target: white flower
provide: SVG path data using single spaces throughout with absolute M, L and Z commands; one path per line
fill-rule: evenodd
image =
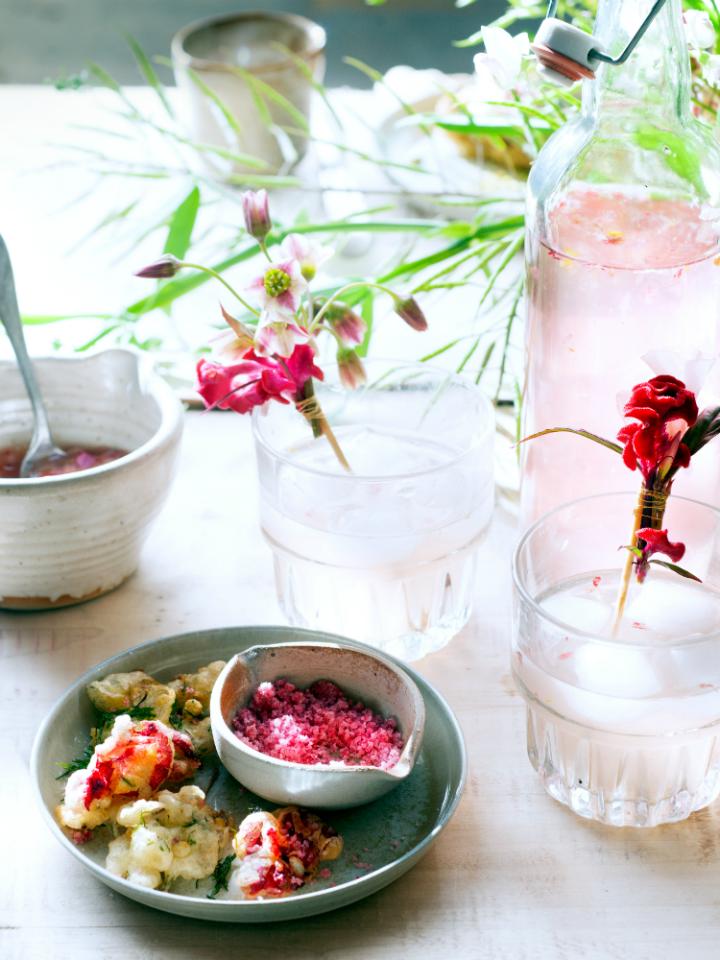
M 319 266 L 332 256 L 332 251 L 318 244 L 299 234 L 290 234 L 283 241 L 281 245 L 281 253 L 289 259 L 295 260 L 299 263 L 303 277 L 308 281 L 313 279 Z
M 307 340 L 307 336 L 301 328 L 294 324 L 281 319 L 277 319 L 266 310 L 261 316 L 256 331 L 254 349 L 257 356 L 273 356 L 288 357 L 292 355 L 296 342 Z
M 526 32 L 513 37 L 508 31 L 498 27 L 483 26 L 482 33 L 486 53 L 476 54 L 473 60 L 476 72 L 480 76 L 488 70 L 497 85 L 506 91 L 515 87 L 522 71 L 523 59 L 529 52 L 529 38 Z
M 688 44 L 692 49 L 700 50 L 713 48 L 716 41 L 716 34 L 713 25 L 707 12 L 699 10 L 686 10 L 684 14 L 685 31 Z
M 289 258 L 283 261 L 269 264 L 265 269 L 264 273 L 258 276 L 249 284 L 247 289 L 255 294 L 262 309 L 267 314 L 270 321 L 293 319 L 300 304 L 301 297 L 307 291 L 307 283 L 302 274 L 301 266 L 295 258 Z

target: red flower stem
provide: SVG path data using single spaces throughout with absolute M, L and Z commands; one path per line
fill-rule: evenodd
M 308 421 L 316 438 L 323 436 L 327 439 L 337 459 L 346 472 L 353 473 L 350 465 L 342 450 L 338 441 L 324 414 L 315 394 L 312 377 L 306 382 L 303 392 L 303 398 L 296 405 L 298 409 Z
M 637 503 L 633 513 L 633 524 L 630 537 L 629 546 L 635 549 L 639 544 L 637 533 L 639 529 L 644 528 L 661 529 L 667 498 L 667 491 L 662 491 L 649 490 L 643 485 L 640 490 Z M 634 565 L 637 557 L 632 551 L 628 549 L 615 609 L 615 616 L 611 633 L 612 638 L 616 637 L 625 609 Z

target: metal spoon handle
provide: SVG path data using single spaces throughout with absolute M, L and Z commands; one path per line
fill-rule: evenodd
M 0 320 L 5 328 L 14 351 L 23 381 L 30 399 L 34 417 L 34 427 L 30 446 L 34 448 L 44 444 L 52 447 L 52 439 L 46 410 L 25 343 L 15 288 L 12 266 L 4 239 L 0 235 Z

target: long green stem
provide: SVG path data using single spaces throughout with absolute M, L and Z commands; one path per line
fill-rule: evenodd
M 225 286 L 242 305 L 246 309 L 257 317 L 260 318 L 260 312 L 249 304 L 222 275 L 212 268 L 206 266 L 185 261 L 181 261 L 178 266 L 190 268 L 206 274 L 217 280 Z
M 350 465 L 316 397 L 312 377 L 306 382 L 303 392 L 303 399 L 295 405 L 309 423 L 316 438 L 323 436 L 327 439 L 338 461 L 346 472 L 353 473 Z
M 391 297 L 394 301 L 398 301 L 399 297 L 394 291 L 382 284 L 368 281 L 353 281 L 340 288 L 326 301 L 318 312 L 314 317 L 308 332 L 312 333 L 319 325 L 330 307 L 345 293 L 353 289 L 360 288 L 373 288 L 385 293 Z
M 667 498 L 667 491 L 661 490 L 648 489 L 642 485 L 633 514 L 633 522 L 627 554 L 623 570 L 620 587 L 616 603 L 614 619 L 611 634 L 612 638 L 616 636 L 624 613 L 630 586 L 634 562 L 637 555 L 634 551 L 638 546 L 638 530 L 648 527 L 652 529 L 661 529 Z

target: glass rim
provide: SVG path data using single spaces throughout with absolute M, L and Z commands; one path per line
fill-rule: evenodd
M 286 463 L 294 469 L 308 475 L 327 477 L 343 482 L 386 483 L 438 473 L 455 465 L 483 443 L 488 435 L 495 432 L 495 409 L 493 403 L 484 391 L 468 377 L 422 361 L 408 361 L 376 357 L 364 361 L 367 366 L 382 364 L 394 365 L 395 369 L 407 369 L 438 374 L 447 382 L 451 382 L 474 394 L 478 399 L 484 419 L 482 427 L 465 449 L 449 457 L 440 464 L 415 470 L 385 474 L 349 473 L 309 466 L 300 463 L 291 456 L 275 447 L 262 435 L 261 422 L 265 415 L 262 408 L 254 408 L 252 415 L 253 434 L 256 444 L 268 452 L 275 460 Z M 330 384 L 323 380 L 323 386 L 342 392 L 351 393 L 338 382 Z M 326 368 L 337 372 L 337 365 L 331 362 Z M 366 389 L 375 385 L 371 382 L 365 385 Z
M 615 497 L 628 497 L 637 502 L 638 491 L 617 490 L 577 498 L 563 503 L 542 515 L 525 531 L 513 551 L 511 565 L 513 586 L 525 603 L 532 609 L 533 613 L 544 621 L 576 636 L 591 640 L 598 644 L 613 647 L 627 647 L 631 645 L 625 641 L 599 636 L 595 633 L 577 627 L 547 612 L 523 584 L 519 569 L 519 558 L 528 541 L 545 522 L 568 508 L 595 501 Z M 632 649 L 661 649 L 666 651 L 680 647 L 686 647 L 717 640 L 720 636 L 720 628 L 712 633 L 700 636 L 692 635 L 681 636 L 667 643 L 635 642 L 631 643 Z M 693 498 L 673 495 L 670 502 L 682 502 L 706 509 L 720 517 L 720 508 Z

